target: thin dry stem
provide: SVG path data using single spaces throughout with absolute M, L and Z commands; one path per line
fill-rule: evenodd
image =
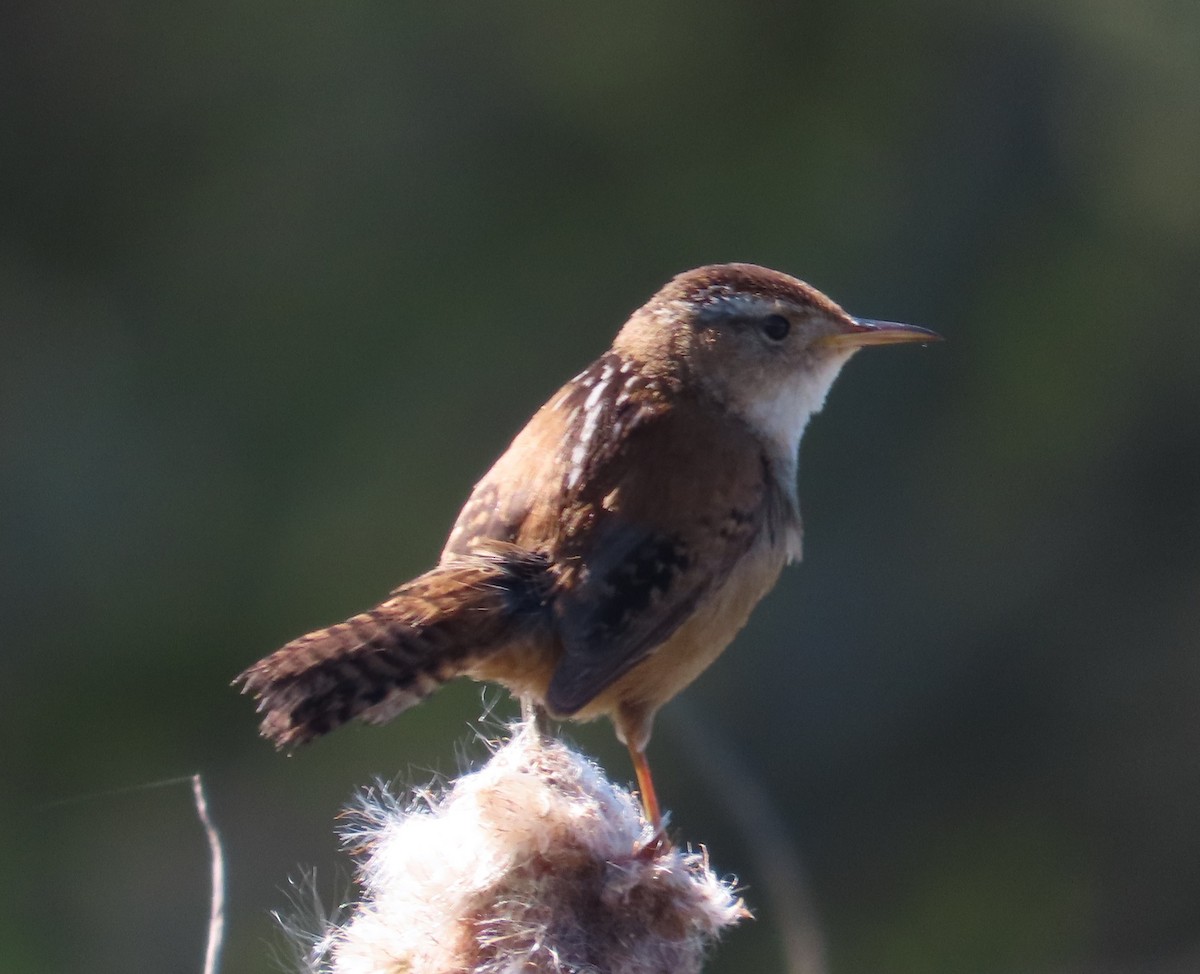
M 201 776 L 197 773 L 191 779 L 195 807 L 209 844 L 211 867 L 211 891 L 209 924 L 203 974 L 219 974 L 220 956 L 224 937 L 225 913 L 224 903 L 225 893 L 225 874 L 223 850 L 219 835 L 209 814 Z

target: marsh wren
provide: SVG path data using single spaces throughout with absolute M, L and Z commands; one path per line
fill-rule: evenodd
M 303 743 L 354 718 L 383 723 L 459 675 L 498 683 L 557 718 L 588 720 L 607 714 L 631 753 L 646 814 L 657 828 L 662 819 L 645 755 L 655 713 L 721 654 L 787 564 L 801 555 L 801 526 L 795 483 L 800 437 L 846 360 L 864 345 L 937 341 L 937 334 L 911 325 L 856 318 L 799 279 L 751 264 L 703 266 L 676 276 L 627 320 L 609 350 L 551 397 L 472 491 L 435 566 L 365 613 L 296 639 L 246 670 L 236 682 L 258 699 L 262 734 L 281 747 Z

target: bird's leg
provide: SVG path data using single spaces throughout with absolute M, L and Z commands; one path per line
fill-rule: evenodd
M 662 833 L 662 818 L 659 804 L 653 783 L 649 765 L 644 750 L 639 750 L 629 745 L 629 751 L 635 771 L 644 811 L 657 834 Z
M 550 718 L 547 710 L 533 699 L 526 696 L 521 696 L 520 700 L 522 723 L 532 728 L 537 737 L 547 737 L 551 736 Z

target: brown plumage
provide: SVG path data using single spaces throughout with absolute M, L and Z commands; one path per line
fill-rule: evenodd
M 468 559 L 450 559 L 399 588 L 383 603 L 336 625 L 301 636 L 239 675 L 244 690 L 260 699 L 261 733 L 281 747 L 304 743 L 356 717 L 375 723 L 383 722 L 427 696 L 443 682 L 460 674 L 472 658 L 508 647 L 522 639 L 545 639 L 545 607 L 550 594 L 548 566 L 543 557 L 499 543 L 484 543 Z
M 795 278 L 759 267 L 737 264 L 708 266 L 677 276 L 628 320 L 609 351 L 563 387 L 531 420 L 470 495 L 435 568 L 398 589 L 380 606 L 332 627 L 302 636 L 245 671 L 237 680 L 259 700 L 263 734 L 280 746 L 302 743 L 356 717 L 373 722 L 387 720 L 457 675 L 495 681 L 560 718 L 611 716 L 619 737 L 630 746 L 649 813 L 657 821 L 658 810 L 644 756 L 655 712 L 700 673 L 730 642 L 788 560 L 800 557 L 800 526 L 794 476 L 799 438 L 845 360 L 861 345 L 937 338 L 921 328 L 852 318 L 829 299 Z

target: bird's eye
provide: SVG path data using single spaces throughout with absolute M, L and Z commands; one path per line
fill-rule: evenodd
M 762 329 L 764 334 L 773 341 L 782 341 L 789 334 L 791 325 L 790 320 L 782 314 L 773 314 L 763 318 Z

